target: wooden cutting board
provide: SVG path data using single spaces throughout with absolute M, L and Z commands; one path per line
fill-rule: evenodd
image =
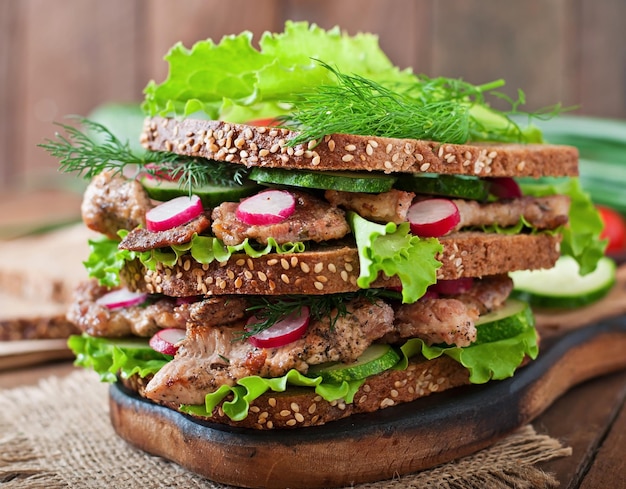
M 537 313 L 544 337 L 539 358 L 519 371 L 513 378 L 484 385 L 460 387 L 409 403 L 366 415 L 358 415 L 323 426 L 289 431 L 257 431 L 228 428 L 195 421 L 170 410 L 147 402 L 114 385 L 110 391 L 111 421 L 119 436 L 147 452 L 162 456 L 217 482 L 253 488 L 310 488 L 339 487 L 382 480 L 428 468 L 478 451 L 533 420 L 571 387 L 591 378 L 626 368 L 626 269 L 621 268 L 617 285 L 611 294 L 600 303 L 572 314 Z

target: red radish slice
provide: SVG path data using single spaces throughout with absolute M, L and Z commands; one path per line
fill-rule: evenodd
M 266 190 L 241 201 L 236 212 L 236 217 L 241 221 L 249 225 L 266 225 L 279 223 L 293 214 L 295 210 L 295 198 L 291 193 L 281 190 Z
M 184 329 L 174 328 L 167 328 L 159 331 L 150 338 L 149 343 L 151 348 L 158 352 L 170 355 L 175 355 L 178 349 L 178 344 L 185 338 L 186 332 Z
M 190 196 L 180 196 L 157 206 L 149 210 L 146 214 L 146 219 L 147 229 L 151 231 L 163 231 L 186 223 L 202 214 L 204 211 L 202 203 L 200 199 L 197 195 Z
M 248 125 L 254 126 L 269 127 L 278 126 L 281 122 L 274 118 L 261 118 L 263 119 L 258 119 L 252 120 L 247 122 Z
M 165 170 L 159 169 L 159 166 L 153 163 L 148 163 L 144 166 L 148 170 L 153 170 L 152 172 L 143 170 L 138 173 L 137 178 L 145 178 L 153 180 L 179 181 L 179 176 L 174 177 L 172 173 Z
M 452 201 L 445 199 L 427 199 L 415 203 L 409 209 L 407 215 L 410 226 L 411 232 L 416 235 L 423 237 L 439 237 L 444 235 L 451 231 L 460 221 L 460 214 L 458 208 Z
M 469 277 L 462 277 L 462 278 L 447 280 L 440 280 L 430 286 L 428 290 L 439 294 L 450 295 L 462 294 L 467 292 L 473 287 L 473 278 Z
M 290 343 L 302 337 L 308 327 L 310 319 L 309 308 L 305 306 L 298 311 L 295 311 L 270 327 L 250 337 L 249 340 L 253 346 L 261 348 L 276 348 Z M 251 329 L 255 324 L 259 322 L 259 318 L 253 317 L 247 321 L 246 329 Z
M 132 292 L 124 287 L 107 293 L 96 300 L 97 304 L 106 306 L 110 309 L 117 309 L 119 308 L 136 306 L 142 304 L 146 300 L 148 295 L 146 293 L 138 292 Z
M 522 192 L 518 183 L 512 177 L 499 177 L 497 178 L 490 178 L 490 193 L 500 199 L 510 199 L 522 197 Z

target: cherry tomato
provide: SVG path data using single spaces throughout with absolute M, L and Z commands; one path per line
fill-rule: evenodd
M 622 215 L 616 211 L 610 208 L 602 206 L 597 206 L 601 218 L 604 224 L 604 228 L 601 234 L 601 239 L 608 239 L 609 241 L 606 251 L 609 253 L 623 251 L 626 247 L 626 221 Z

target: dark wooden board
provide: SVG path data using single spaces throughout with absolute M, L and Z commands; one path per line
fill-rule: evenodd
M 479 386 L 462 387 L 372 414 L 355 416 L 319 427 L 296 430 L 263 432 L 228 428 L 192 420 L 173 411 L 147 402 L 114 385 L 110 391 L 111 421 L 117 433 L 132 444 L 148 452 L 170 459 L 191 470 L 218 482 L 247 487 L 276 488 L 280 487 L 303 488 L 337 487 L 386 479 L 431 467 L 474 452 L 489 445 L 534 419 L 571 387 L 591 378 L 626 368 L 626 317 L 621 316 L 547 339 L 538 359 L 519 371 L 514 378 Z

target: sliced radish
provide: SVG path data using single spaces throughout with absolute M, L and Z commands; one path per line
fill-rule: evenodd
M 149 343 L 151 348 L 158 352 L 170 355 L 175 355 L 178 349 L 180 342 L 185 338 L 186 332 L 184 329 L 174 328 L 167 328 L 159 331 L 150 338 Z
M 409 209 L 407 215 L 410 225 L 411 232 L 416 235 L 424 237 L 439 237 L 444 235 L 451 231 L 460 221 L 460 214 L 456 205 L 450 200 L 437 198 L 424 200 L 414 203 Z
M 133 292 L 125 288 L 120 288 L 107 293 L 96 300 L 97 304 L 106 306 L 110 309 L 117 309 L 119 308 L 136 306 L 142 304 L 147 298 L 148 294 L 140 292 Z
M 151 231 L 163 231 L 186 223 L 202 214 L 204 211 L 202 203 L 200 199 L 197 195 L 190 196 L 180 196 L 157 206 L 149 210 L 146 214 L 146 219 L 147 229 Z
M 258 119 L 252 120 L 247 122 L 247 125 L 255 126 L 268 127 L 278 126 L 280 123 L 280 121 L 274 118 L 261 118 L 263 119 Z
M 236 212 L 236 217 L 247 225 L 266 225 L 279 223 L 293 214 L 296 202 L 294 197 L 291 193 L 281 190 L 266 190 L 241 201 Z
M 466 293 L 473 287 L 473 278 L 469 277 L 462 277 L 462 278 L 447 280 L 439 280 L 434 284 L 430 286 L 428 290 L 443 295 L 453 295 Z
M 179 176 L 174 177 L 172 173 L 166 170 L 160 169 L 160 167 L 153 163 L 148 163 L 144 166 L 146 170 L 142 170 L 138 173 L 137 178 L 145 178 L 153 180 L 179 181 Z
M 499 177 L 497 178 L 490 178 L 490 193 L 500 199 L 510 199 L 522 197 L 522 192 L 518 183 L 512 177 Z
M 308 327 L 310 319 L 309 308 L 305 306 L 299 310 L 292 313 L 274 324 L 270 327 L 250 337 L 249 340 L 253 346 L 263 348 L 276 348 L 290 343 L 302 337 Z M 246 329 L 249 330 L 256 324 L 260 322 L 259 318 L 253 317 L 247 321 Z

